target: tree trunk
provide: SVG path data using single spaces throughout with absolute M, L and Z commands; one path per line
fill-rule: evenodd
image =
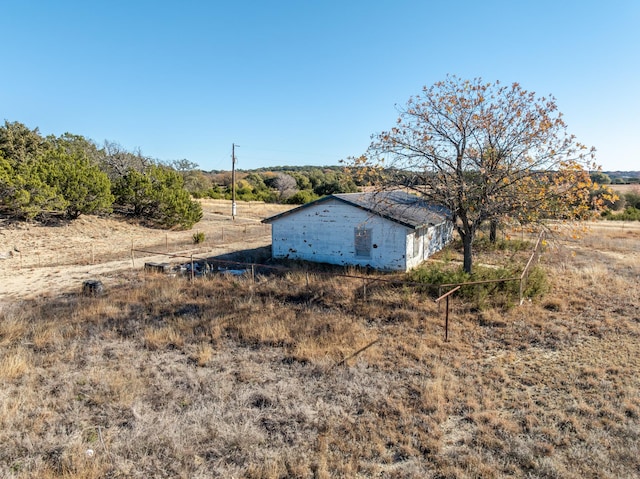
M 498 224 L 497 220 L 491 220 L 490 223 L 490 230 L 489 239 L 491 244 L 495 244 L 497 239 L 497 230 Z
M 473 234 L 468 233 L 468 234 L 461 235 L 463 244 L 463 254 L 464 258 L 463 263 L 463 268 L 466 273 L 472 274 L 472 252 Z

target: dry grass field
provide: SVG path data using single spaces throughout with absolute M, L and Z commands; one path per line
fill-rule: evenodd
M 454 297 L 449 342 L 443 341 L 443 311 L 429 298 L 408 287 L 377 283 L 363 297 L 361 280 L 293 271 L 277 276 L 200 278 L 190 281 L 134 271 L 109 284 L 103 297 L 82 297 L 77 290 L 31 298 L 17 298 L 0 306 L 0 476 L 10 478 L 212 478 L 356 478 L 631 478 L 640 476 L 640 224 L 595 223 L 581 239 L 551 242 L 542 259 L 552 290 L 543 298 L 506 310 L 473 308 Z
M 636 184 L 612 184 L 609 185 L 614 192 L 618 194 L 632 193 L 640 193 L 640 185 Z
M 7 225 L 0 223 L 0 303 L 77 290 L 85 279 L 99 279 L 108 284 L 122 283 L 122 276 L 132 269 L 131 248 L 156 252 L 170 252 L 180 254 L 180 259 L 134 252 L 133 269 L 143 268 L 145 261 L 166 262 L 183 261 L 191 255 L 207 257 L 241 249 L 261 247 L 270 244 L 269 227 L 260 223 L 261 219 L 292 207 L 258 202 L 239 202 L 236 220 L 232 221 L 230 201 L 220 200 L 200 200 L 203 207 L 203 219 L 190 231 L 168 231 L 141 227 L 137 224 L 111 218 L 81 217 L 73 222 L 50 226 L 20 223 Z M 195 246 L 192 236 L 196 232 L 204 233 L 205 241 Z

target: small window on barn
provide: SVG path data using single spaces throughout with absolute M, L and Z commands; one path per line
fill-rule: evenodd
M 372 229 L 368 229 L 363 227 L 356 227 L 354 231 L 355 237 L 355 253 L 356 257 L 371 258 L 372 236 Z

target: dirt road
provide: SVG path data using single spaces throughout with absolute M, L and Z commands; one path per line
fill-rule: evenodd
M 204 213 L 202 220 L 190 231 L 167 231 L 148 228 L 114 218 L 82 217 L 73 222 L 55 226 L 45 226 L 33 224 L 0 224 L 0 304 L 80 290 L 84 281 L 90 279 L 99 279 L 106 285 L 118 283 L 125 280 L 128 272 L 145 267 L 144 262 L 186 262 L 191 253 L 197 257 L 210 257 L 240 250 L 258 248 L 270 244 L 270 227 L 260 223 L 263 218 L 290 208 L 282 205 L 269 205 L 261 203 L 238 203 L 238 216 L 232 221 L 230 202 L 219 200 L 202 201 Z M 194 244 L 192 235 L 196 232 L 205 233 L 205 241 L 200 244 Z M 177 258 L 140 252 L 137 250 L 179 254 L 184 257 Z M 132 248 L 134 259 L 132 263 Z

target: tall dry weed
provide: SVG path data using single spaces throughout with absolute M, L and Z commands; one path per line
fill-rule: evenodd
M 32 355 L 24 348 L 19 346 L 5 350 L 0 359 L 0 380 L 7 381 L 13 381 L 19 379 L 32 369 L 33 365 Z
M 0 316 L 0 347 L 8 347 L 17 343 L 24 339 L 27 335 L 29 331 L 29 325 L 26 319 L 16 314 L 6 313 Z
M 184 344 L 184 338 L 174 326 L 171 325 L 165 326 L 159 328 L 151 327 L 146 328 L 143 335 L 143 343 L 147 349 L 154 350 L 169 348 L 181 348 Z

